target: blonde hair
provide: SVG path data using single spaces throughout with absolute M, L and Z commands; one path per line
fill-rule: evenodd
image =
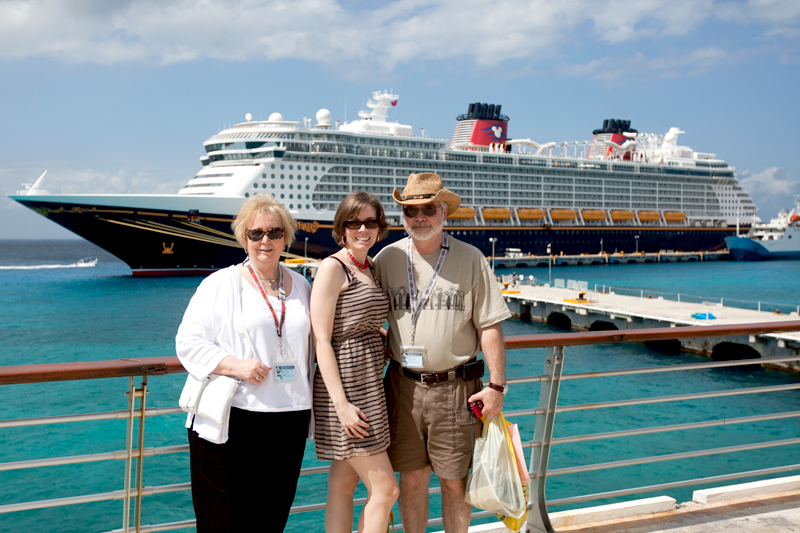
M 362 191 L 354 191 L 342 200 L 335 214 L 332 235 L 337 244 L 344 246 L 343 238 L 345 233 L 344 222 L 355 219 L 363 208 L 367 206 L 371 206 L 375 209 L 379 232 L 377 236 L 376 242 L 381 241 L 388 234 L 388 225 L 385 219 L 384 211 L 381 202 L 374 196 Z
M 284 231 L 284 238 L 287 249 L 293 242 L 297 226 L 296 222 L 285 206 L 276 200 L 270 194 L 258 194 L 251 197 L 241 205 L 231 225 L 236 239 L 245 250 L 247 249 L 247 238 L 246 233 L 256 217 L 260 214 L 271 215 L 280 221 L 281 226 Z

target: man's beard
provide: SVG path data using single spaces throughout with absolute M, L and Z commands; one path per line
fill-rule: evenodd
M 436 225 L 426 222 L 415 227 L 404 217 L 404 227 L 407 233 L 415 240 L 422 241 L 426 241 L 432 238 L 442 231 L 445 222 L 443 219 L 440 224 Z

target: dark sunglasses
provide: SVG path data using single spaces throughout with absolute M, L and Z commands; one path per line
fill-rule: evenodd
M 379 227 L 379 223 L 377 219 L 372 218 L 365 220 L 348 220 L 343 223 L 346 228 L 355 230 L 360 229 L 363 224 L 367 229 L 375 229 Z
M 284 229 L 280 227 L 270 228 L 266 231 L 261 229 L 252 229 L 247 231 L 246 233 L 248 237 L 251 241 L 257 242 L 262 240 L 265 234 L 271 240 L 278 240 L 284 237 Z
M 440 206 L 433 204 L 429 204 L 421 207 L 411 206 L 404 206 L 403 209 L 404 215 L 409 218 L 415 218 L 421 209 L 423 215 L 427 217 L 431 217 L 435 215 L 437 211 Z

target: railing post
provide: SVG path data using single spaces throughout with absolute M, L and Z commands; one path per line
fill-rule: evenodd
M 547 509 L 545 487 L 550 448 L 563 364 L 564 346 L 557 347 L 548 347 L 543 374 L 549 376 L 549 381 L 542 382 L 538 407 L 544 410 L 544 414 L 537 416 L 534 437 L 534 441 L 539 442 L 541 446 L 532 449 L 530 467 L 529 471 L 532 479 L 530 489 L 530 508 L 525 533 L 553 533 L 554 530 L 549 520 Z
M 145 374 L 142 378 L 141 388 L 136 391 L 140 398 L 139 414 L 140 422 L 139 420 L 138 450 L 139 454 L 137 462 L 136 493 L 137 496 L 134 516 L 136 533 L 140 533 L 141 523 L 141 508 L 142 496 L 143 474 L 143 461 L 144 443 L 146 410 L 147 384 L 148 376 Z
M 129 533 L 130 509 L 131 485 L 132 451 L 135 396 L 135 388 L 132 375 L 129 379 L 129 385 L 126 394 L 128 397 L 128 412 L 127 423 L 126 446 L 127 456 L 125 462 L 125 468 L 124 481 L 125 495 L 123 503 L 123 512 L 122 529 L 123 533 Z

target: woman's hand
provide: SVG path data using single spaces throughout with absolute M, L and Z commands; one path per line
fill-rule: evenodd
M 348 437 L 362 439 L 370 436 L 366 429 L 370 427 L 367 418 L 361 410 L 349 402 L 345 402 L 342 406 L 336 406 L 337 415 Z
M 231 357 L 224 361 L 232 366 L 228 369 L 226 375 L 230 375 L 237 378 L 257 385 L 261 384 L 268 374 L 271 368 L 257 360 L 253 359 L 242 360 Z

